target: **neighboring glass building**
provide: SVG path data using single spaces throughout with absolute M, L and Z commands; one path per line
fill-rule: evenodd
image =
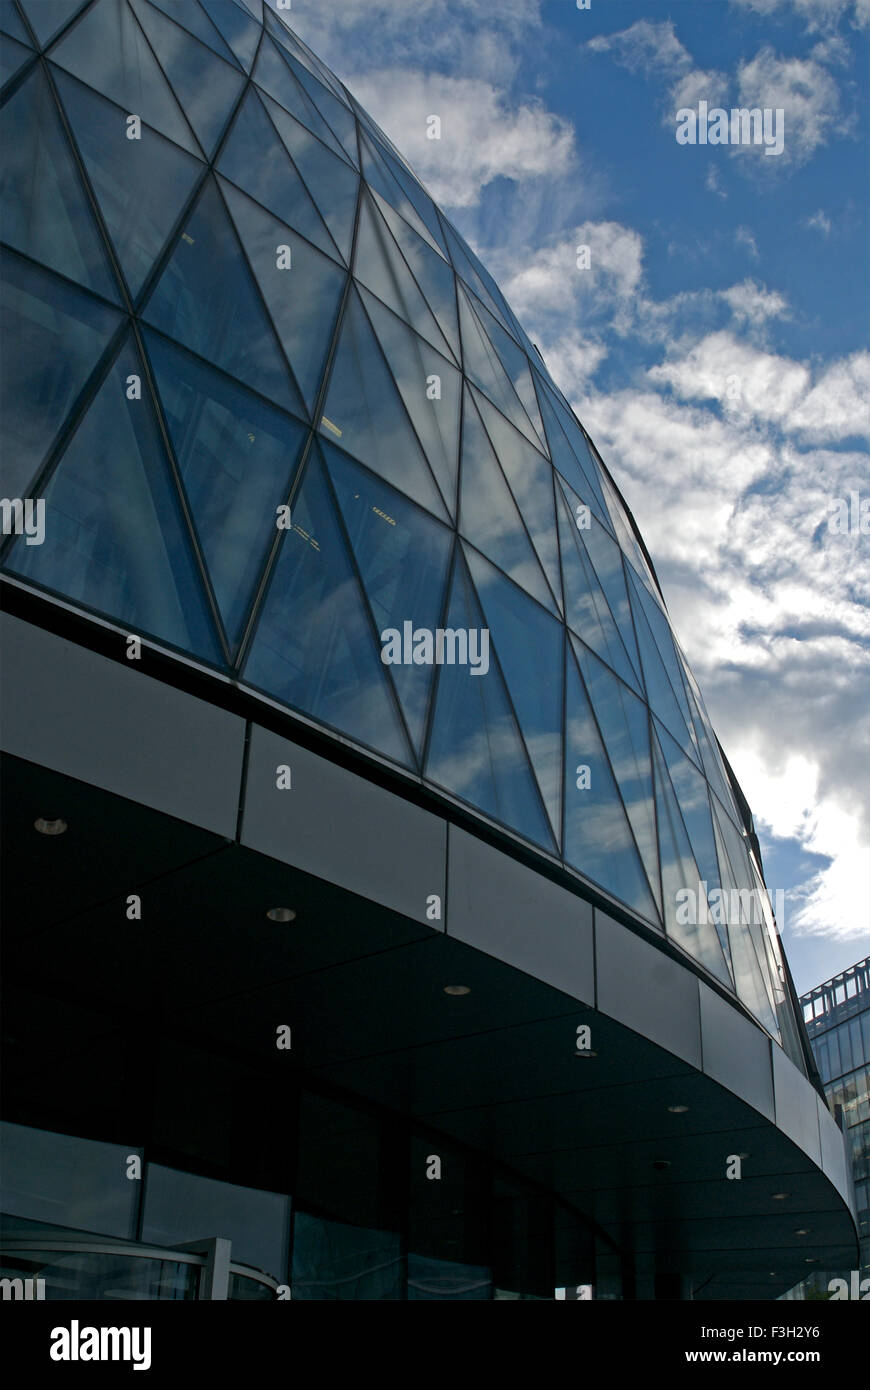
M 543 1297 L 560 1284 L 592 1285 L 600 1296 L 773 1296 L 810 1260 L 779 1202 L 813 1200 L 819 1250 L 847 1253 L 855 1237 L 840 1132 L 824 1107 L 767 893 L 753 823 L 672 629 L 651 560 L 612 476 L 487 271 L 354 98 L 261 0 L 6 0 L 2 7 L 3 570 L 10 687 L 4 721 L 10 836 L 7 1238 L 45 1250 L 54 1288 L 99 1296 L 201 1297 L 219 1260 L 178 1246 L 220 1238 L 263 1278 L 235 1271 L 238 1297 L 289 1284 L 300 1298 Z M 33 1036 L 33 1020 L 59 1008 L 65 1058 Z M 774 1200 L 772 1174 L 798 1172 L 802 1194 Z M 723 1176 L 733 1154 L 747 1169 L 739 1184 Z
M 811 1046 L 831 1109 L 844 1126 L 849 1143 L 857 1209 L 860 1246 L 858 1268 L 816 1272 L 790 1296 L 870 1299 L 870 956 L 803 995 L 800 1000 Z

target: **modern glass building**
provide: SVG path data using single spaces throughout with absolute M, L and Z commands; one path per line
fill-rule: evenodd
M 830 1108 L 843 1125 L 848 1138 L 861 1244 L 857 1267 L 816 1272 L 791 1295 L 809 1298 L 870 1298 L 870 956 L 804 994 L 800 999 L 809 1038 Z
M 556 1286 L 592 1285 L 596 1297 L 776 1297 L 817 1261 L 840 1266 L 855 1258 L 854 1208 L 842 1133 L 824 1101 L 768 898 L 753 822 L 670 622 L 652 562 L 613 477 L 486 269 L 355 99 L 261 0 L 6 0 L 2 7 L 2 189 L 4 764 L 6 818 L 4 1275 L 46 1279 L 46 1297 L 450 1298 L 551 1297 Z

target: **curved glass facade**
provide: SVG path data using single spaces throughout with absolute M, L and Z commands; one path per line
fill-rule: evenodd
M 742 1002 L 802 1066 L 775 925 L 732 782 L 635 529 L 607 469 L 489 274 L 365 111 L 273 13 L 255 1 L 24 0 L 0 10 L 5 64 L 2 98 L 3 330 L 16 347 L 3 360 L 4 497 L 11 501 L 2 558 L 7 574 L 222 672 L 359 745 L 534 846 L 675 942 Z M 45 501 L 42 541 L 14 524 L 13 500 Z

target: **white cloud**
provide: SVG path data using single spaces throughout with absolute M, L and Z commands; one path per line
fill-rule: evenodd
M 764 158 L 765 146 L 752 144 L 730 146 L 731 153 L 743 162 L 752 157 L 753 167 L 763 169 L 765 173 L 775 172 L 783 166 L 797 166 L 803 164 L 836 133 L 842 133 L 845 129 L 840 110 L 840 98 L 837 84 L 825 67 L 813 60 L 779 56 L 767 45 L 750 60 L 741 63 L 737 70 L 738 102 L 739 107 L 780 110 L 784 111 L 784 145 L 781 155 Z
M 753 259 L 758 259 L 759 253 L 756 240 L 750 229 L 740 224 L 736 230 L 735 235 L 735 240 L 738 245 L 744 245 Z
M 752 280 L 745 280 L 719 293 L 719 297 L 728 304 L 736 321 L 758 326 L 771 318 L 786 317 L 788 308 L 786 299 L 777 291 L 770 291 Z
M 832 224 L 830 217 L 820 208 L 816 213 L 806 219 L 805 224 L 808 227 L 815 228 L 826 238 L 830 235 Z
M 847 14 L 859 28 L 870 23 L 870 0 L 732 0 L 732 4 L 744 10 L 749 10 L 766 17 L 782 11 L 786 18 L 789 12 L 793 12 L 805 21 L 807 31 L 811 33 L 836 27 Z
M 671 123 L 677 110 L 683 107 L 696 107 L 699 100 L 706 99 L 712 107 L 724 100 L 727 87 L 727 79 L 721 72 L 697 68 L 687 50 L 676 35 L 673 21 L 651 21 L 642 18 L 627 29 L 608 36 L 600 35 L 588 41 L 586 47 L 594 52 L 612 53 L 616 62 L 630 71 L 664 79 L 667 83 L 667 108 L 663 114 L 664 123 Z
M 435 199 L 448 207 L 469 207 L 478 203 L 482 189 L 499 175 L 514 180 L 557 179 L 566 175 L 576 158 L 573 127 L 534 99 L 517 105 L 489 83 L 480 79 L 447 77 L 414 69 L 391 69 L 358 77 L 353 93 L 395 143 Z M 441 139 L 427 138 L 427 116 L 438 115 L 441 122 Z

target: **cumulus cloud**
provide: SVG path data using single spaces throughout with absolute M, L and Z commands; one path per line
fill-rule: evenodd
M 870 0 L 730 0 L 737 8 L 754 12 L 764 18 L 778 14 L 785 18 L 792 14 L 799 16 L 805 23 L 807 32 L 812 33 L 836 27 L 846 16 L 858 27 L 863 27 L 870 23 Z
M 764 153 L 764 146 L 752 144 L 729 146 L 732 156 L 744 159 L 750 158 L 768 174 L 768 166 L 797 166 L 803 164 L 836 133 L 842 133 L 846 128 L 841 112 L 839 91 L 836 81 L 819 61 L 791 56 L 781 58 L 766 44 L 753 58 L 740 64 L 737 71 L 738 105 L 743 108 L 782 110 L 784 114 L 784 149 L 777 157 L 759 159 Z
M 415 69 L 391 69 L 362 75 L 355 83 L 354 94 L 406 157 L 436 201 L 454 209 L 473 206 L 479 201 L 482 189 L 498 176 L 514 180 L 563 178 L 576 158 L 573 127 L 534 99 L 517 104 L 486 80 L 425 74 Z M 427 117 L 437 115 L 441 122 L 441 139 L 427 137 Z
M 667 84 L 667 108 L 662 115 L 665 123 L 672 123 L 675 111 L 683 107 L 696 107 L 699 100 L 704 99 L 715 106 L 724 99 L 727 88 L 727 79 L 724 74 L 715 70 L 704 70 L 696 67 L 688 51 L 676 35 L 673 20 L 653 21 L 641 19 L 627 29 L 608 36 L 601 35 L 589 40 L 586 46 L 592 52 L 611 53 L 616 61 L 630 71 L 664 79 Z

